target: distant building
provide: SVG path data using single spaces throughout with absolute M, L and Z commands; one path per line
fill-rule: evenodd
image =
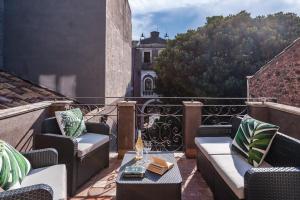
M 279 54 L 276 56 L 252 76 L 248 77 L 248 97 L 253 98 L 268 97 L 272 97 L 276 98 L 278 103 L 299 107 L 300 107 L 300 38 L 296 40 Z
M 156 58 L 162 50 L 166 48 L 166 44 L 168 37 L 167 33 L 164 39 L 160 37 L 160 33 L 156 31 L 152 31 L 149 38 L 144 38 L 143 33 L 140 41 L 133 41 L 133 68 L 132 66 L 133 72 L 133 94 L 138 97 L 140 96 L 144 97 L 145 96 L 155 96 L 154 90 L 156 86 L 156 78 L 157 76 L 154 70 L 153 62 L 154 62 Z
M 124 96 L 131 90 L 131 72 L 132 62 L 131 49 L 132 35 L 131 12 L 128 0 L 90 0 L 86 1 L 78 0 L 62 0 L 58 1 L 48 0 L 37 1 L 33 0 L 19 1 L 21 0 L 0 0 L 0 69 L 16 75 L 24 79 L 70 97 L 93 97 Z

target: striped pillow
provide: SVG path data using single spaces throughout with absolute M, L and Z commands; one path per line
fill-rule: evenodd
M 251 116 L 246 115 L 243 119 L 241 123 L 234 139 L 232 145 L 241 155 L 245 157 L 252 166 L 257 167 L 262 163 L 264 159 L 268 152 L 272 142 L 279 128 L 278 126 L 263 122 L 250 117 Z
M 23 179 L 29 172 L 31 168 L 31 164 L 30 163 L 23 155 L 10 145 L 5 142 L 1 140 L 0 141 L 0 187 L 4 189 L 5 190 L 7 190 L 11 188 L 16 188 L 16 186 L 20 184 Z

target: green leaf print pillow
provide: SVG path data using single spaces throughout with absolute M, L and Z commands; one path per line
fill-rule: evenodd
M 79 108 L 75 108 L 77 109 L 73 109 L 65 111 L 59 111 L 55 112 L 55 114 L 58 124 L 63 135 L 69 136 L 73 138 L 75 138 L 79 136 L 83 133 L 86 132 L 86 128 L 82 112 L 81 111 Z
M 263 122 L 257 120 L 247 115 L 242 119 L 242 120 L 235 137 L 233 141 L 232 146 L 243 156 L 247 159 L 249 163 L 255 167 L 258 167 L 263 161 L 268 152 L 272 142 L 279 128 L 278 126 Z
M 13 187 L 17 189 L 23 179 L 29 172 L 31 168 L 31 164 L 30 163 L 23 155 L 10 145 L 5 142 L 1 140 L 0 141 L 0 187 L 4 189 L 5 190 L 7 190 Z

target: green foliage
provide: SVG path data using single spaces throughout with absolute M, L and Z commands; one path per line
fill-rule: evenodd
M 4 189 L 4 190 L 8 190 L 9 188 L 20 184 L 23 179 L 29 172 L 31 168 L 31 166 L 28 160 L 20 153 L 10 145 L 5 142 L 1 140 L 0 141 L 0 187 Z
M 208 17 L 205 25 L 195 30 L 190 30 L 186 33 L 177 35 L 175 39 L 169 41 L 166 49 L 161 53 L 156 62 L 155 69 L 158 75 L 157 90 L 156 92 L 165 96 L 203 96 L 226 97 L 237 97 L 246 96 L 246 76 L 252 75 L 267 62 L 280 52 L 300 35 L 300 19 L 296 14 L 290 13 L 278 13 L 271 15 L 252 18 L 249 13 L 243 11 L 238 14 L 225 17 L 221 16 Z

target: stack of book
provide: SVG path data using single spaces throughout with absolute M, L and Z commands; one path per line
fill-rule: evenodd
M 149 164 L 147 169 L 152 172 L 157 174 L 162 175 L 165 173 L 174 166 L 174 164 L 166 161 L 160 158 L 156 157 L 153 156 L 152 158 L 152 162 Z

